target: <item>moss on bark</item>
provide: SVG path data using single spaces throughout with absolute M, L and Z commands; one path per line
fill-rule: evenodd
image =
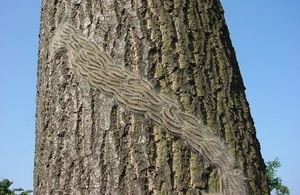
M 132 114 L 114 103 L 111 97 L 104 94 L 100 91 L 90 87 L 86 80 L 79 76 L 68 63 L 68 58 L 63 51 L 54 57 L 50 56 L 50 41 L 54 32 L 67 13 L 71 17 L 70 22 L 112 56 L 115 61 L 152 82 L 157 90 L 177 100 L 185 111 L 198 117 L 226 142 L 231 154 L 235 156 L 240 168 L 244 171 L 250 186 L 250 194 L 268 194 L 268 190 L 263 161 L 253 122 L 245 95 L 245 90 L 227 28 L 220 3 L 214 0 L 164 1 L 153 0 L 143 1 L 82 1 L 75 3 L 71 1 L 62 0 L 52 2 L 42 1 L 37 93 L 36 144 L 34 182 L 35 194 L 189 194 L 202 194 L 206 192 L 218 192 L 219 184 L 214 169 L 203 159 L 189 149 L 182 140 L 153 125 L 152 121 L 143 116 Z

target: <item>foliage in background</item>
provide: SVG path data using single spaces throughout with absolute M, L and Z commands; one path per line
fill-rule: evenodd
M 2 179 L 4 180 L 0 181 L 0 195 L 29 195 L 34 191 L 30 190 L 26 190 L 26 191 L 21 188 L 11 189 L 13 190 L 9 189 L 10 187 L 13 183 L 12 181 L 11 183 L 11 181 L 7 179 Z
M 282 182 L 281 178 L 277 177 L 276 174 L 277 168 L 281 167 L 281 165 L 278 158 L 274 158 L 276 159 L 272 161 L 268 161 L 266 164 L 266 172 L 269 186 L 271 193 L 274 189 L 276 193 L 276 195 L 288 195 L 290 194 L 289 190 L 286 186 L 282 184 Z

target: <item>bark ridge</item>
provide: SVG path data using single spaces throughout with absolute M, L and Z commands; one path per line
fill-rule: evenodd
M 192 149 L 207 160 L 211 165 L 217 169 L 220 180 L 220 194 L 226 194 L 239 195 L 248 194 L 247 182 L 242 172 L 238 169 L 234 158 L 229 154 L 228 150 L 223 141 L 216 135 L 198 119 L 194 116 L 184 112 L 176 101 L 169 97 L 156 91 L 150 83 L 138 75 L 127 70 L 121 65 L 116 64 L 112 58 L 100 49 L 95 43 L 80 35 L 72 25 L 65 23 L 57 29 L 51 45 L 52 57 L 59 49 L 64 48 L 68 50 L 69 61 L 81 75 L 87 78 L 90 85 L 114 97 L 116 103 L 126 108 L 130 111 L 137 114 L 143 114 L 149 117 L 156 125 L 177 136 L 184 140 Z

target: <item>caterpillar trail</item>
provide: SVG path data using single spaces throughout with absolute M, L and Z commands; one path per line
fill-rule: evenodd
M 218 170 L 218 174 L 220 178 L 220 194 L 227 195 L 244 195 L 248 194 L 246 182 L 242 172 L 236 168 L 235 161 L 228 151 L 222 140 L 211 132 L 202 122 L 195 117 L 180 110 L 179 103 L 174 102 L 164 95 L 157 93 L 149 83 L 135 74 L 116 64 L 110 56 L 100 50 L 96 44 L 89 40 L 78 34 L 74 27 L 69 24 L 65 24 L 58 28 L 52 41 L 51 50 L 54 52 L 61 48 L 66 48 L 68 52 L 70 62 L 78 71 L 81 75 L 87 78 L 90 85 L 101 90 L 106 93 L 112 95 L 117 103 L 124 106 L 130 111 L 134 113 L 143 114 L 149 117 L 157 125 L 172 133 L 177 135 L 183 139 L 193 150 L 203 157 L 214 166 Z

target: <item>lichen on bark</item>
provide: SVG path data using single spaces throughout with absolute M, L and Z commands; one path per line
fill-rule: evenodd
M 206 192 L 217 192 L 219 187 L 213 176 L 214 171 L 207 162 L 189 149 L 183 141 L 155 126 L 147 117 L 133 114 L 121 107 L 109 103 L 112 98 L 89 86 L 87 81 L 81 78 L 68 63 L 68 57 L 63 51 L 50 60 L 49 44 L 54 32 L 67 12 L 71 17 L 71 23 L 115 59 L 117 63 L 125 64 L 126 69 L 130 70 L 151 81 L 157 91 L 170 95 L 180 101 L 183 110 L 196 116 L 225 140 L 231 154 L 235 157 L 248 180 L 251 194 L 268 194 L 267 184 L 264 172 L 264 165 L 249 108 L 244 91 L 244 87 L 219 1 L 159 1 L 155 0 L 141 1 L 117 1 L 113 0 L 97 1 L 83 1 L 76 3 L 64 0 L 51 2 L 43 0 L 42 4 L 37 94 L 36 146 L 34 181 L 35 194 L 191 194 L 202 194 Z

